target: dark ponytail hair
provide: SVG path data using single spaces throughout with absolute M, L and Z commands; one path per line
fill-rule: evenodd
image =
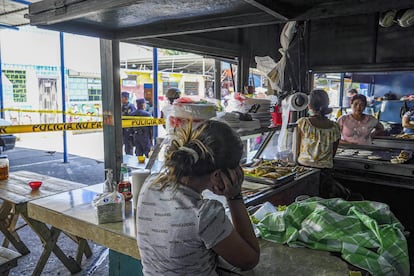
M 193 131 L 191 122 L 176 131 L 166 153 L 166 161 L 158 179 L 154 183 L 161 183 L 162 188 L 169 183 L 173 183 L 176 188 L 178 183 L 182 177 L 203 176 L 212 172 L 217 169 L 234 169 L 239 165 L 243 150 L 243 144 L 238 134 L 229 126 L 222 122 L 210 120 L 204 122 Z
M 332 112 L 332 108 L 329 107 L 329 98 L 327 93 L 323 90 L 319 89 L 315 89 L 310 92 L 309 99 L 309 106 L 315 113 L 315 115 L 318 115 L 323 116 Z

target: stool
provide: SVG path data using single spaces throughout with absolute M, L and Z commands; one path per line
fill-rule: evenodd
M 0 276 L 9 274 L 9 270 L 17 266 L 17 259 L 23 256 L 19 253 L 4 247 L 0 247 Z

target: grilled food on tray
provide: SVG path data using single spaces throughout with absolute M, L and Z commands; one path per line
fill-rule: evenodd
M 264 177 L 273 179 L 277 179 L 291 173 L 303 171 L 304 168 L 300 166 L 296 166 L 295 164 L 284 162 L 286 161 L 272 160 L 258 160 L 249 167 L 243 167 L 243 170 L 246 175 L 257 177 Z
M 405 134 L 399 134 L 394 137 L 398 138 L 411 139 L 414 139 L 414 134 L 409 134 L 403 133 Z
M 277 179 L 285 175 L 275 172 L 270 172 L 268 173 L 267 173 L 263 175 L 261 175 L 261 176 L 274 179 Z
M 398 157 L 399 159 L 403 159 L 408 160 L 410 157 L 410 153 L 408 151 L 402 150 L 399 155 Z
M 392 163 L 397 164 L 401 164 L 407 162 L 410 158 L 411 160 L 411 152 L 404 150 L 403 150 L 398 154 L 400 155 L 396 156 L 390 160 L 391 162 Z

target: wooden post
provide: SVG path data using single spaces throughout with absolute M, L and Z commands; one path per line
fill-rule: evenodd
M 120 167 L 123 160 L 122 149 L 122 131 L 120 89 L 120 68 L 119 45 L 119 41 L 115 40 L 110 40 L 100 39 L 101 65 L 102 100 L 103 112 L 103 120 L 104 156 L 105 167 L 113 170 L 114 179 L 117 183 L 120 179 Z
M 216 99 L 220 100 L 221 98 L 221 61 L 217 59 L 215 59 L 215 66 L 214 85 L 214 94 Z

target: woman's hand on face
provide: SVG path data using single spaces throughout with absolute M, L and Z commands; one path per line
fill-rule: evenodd
M 241 191 L 241 186 L 243 182 L 244 178 L 244 174 L 243 171 L 239 165 L 237 168 L 233 169 L 228 169 L 225 171 L 220 171 L 222 183 L 222 186 L 220 190 L 221 194 L 225 196 L 226 198 L 230 198 L 238 195 Z

